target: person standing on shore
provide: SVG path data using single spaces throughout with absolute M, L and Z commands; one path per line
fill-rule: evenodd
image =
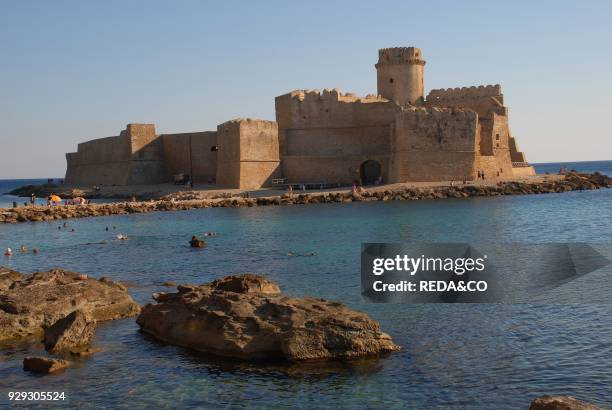
M 35 206 L 36 204 L 36 197 L 34 193 L 32 193 L 30 198 L 30 202 L 31 206 Z

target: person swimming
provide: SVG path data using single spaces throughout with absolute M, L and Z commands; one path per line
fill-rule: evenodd
M 6 256 L 12 256 L 13 254 L 13 252 L 11 248 L 9 247 L 5 249 L 4 254 Z
M 24 245 L 22 244 L 20 247 L 20 252 L 24 253 L 28 251 L 28 248 Z
M 191 239 L 189 243 L 192 248 L 202 248 L 206 246 L 206 242 L 205 241 L 198 238 L 194 235 Z
M 127 240 L 129 239 L 128 236 L 121 233 L 120 233 L 115 237 L 119 240 Z

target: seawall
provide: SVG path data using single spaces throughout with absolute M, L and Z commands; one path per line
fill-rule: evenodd
M 160 211 L 173 211 L 220 207 L 248 207 L 259 206 L 328 203 L 339 203 L 369 201 L 412 200 L 480 197 L 491 196 L 559 193 L 578 190 L 589 190 L 612 187 L 612 179 L 599 173 L 589 174 L 579 174 L 571 173 L 563 179 L 546 182 L 501 182 L 493 186 L 464 185 L 451 187 L 447 186 L 428 188 L 402 188 L 357 192 L 323 192 L 250 198 L 238 196 L 228 196 L 206 199 L 178 199 L 181 195 L 173 195 L 157 200 L 138 202 L 123 202 L 103 204 L 76 205 L 45 207 L 0 208 L 0 223 L 11 223 L 49 221 L 76 218 L 155 212 Z

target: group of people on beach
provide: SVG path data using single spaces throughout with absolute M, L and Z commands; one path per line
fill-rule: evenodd
M 81 197 L 76 197 L 69 199 L 62 200 L 59 196 L 54 193 L 52 193 L 44 199 L 40 199 L 33 193 L 32 193 L 29 200 L 29 204 L 26 202 L 22 203 L 25 207 L 29 206 L 33 207 L 38 205 L 51 207 L 52 206 L 56 206 L 62 204 L 66 206 L 71 205 L 87 205 L 91 203 L 91 201 L 85 198 Z M 13 201 L 13 208 L 18 208 L 19 204 L 15 201 Z

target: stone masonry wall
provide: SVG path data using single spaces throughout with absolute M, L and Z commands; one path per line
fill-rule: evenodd
M 209 131 L 207 132 L 181 133 L 179 134 L 164 134 L 160 135 L 162 143 L 165 169 L 168 175 L 168 179 L 172 180 L 173 175 L 182 173 L 190 176 L 193 168 L 193 178 L 194 182 L 212 182 L 216 180 L 217 164 L 217 151 L 211 151 L 211 147 L 217 146 L 217 135 L 216 131 Z
M 391 171 L 390 182 L 459 180 L 473 176 L 477 152 L 478 115 L 474 111 L 460 109 L 416 108 L 412 107 L 405 109 L 397 114 L 391 146 Z
M 372 95 L 360 98 L 350 93 L 343 94 L 337 90 L 298 90 L 276 98 L 276 115 L 278 124 L 283 175 L 291 182 L 323 182 L 349 184 L 359 179 L 359 167 L 365 160 L 375 160 L 381 163 L 384 181 L 388 176 L 388 167 L 390 126 L 399 107 L 394 102 Z
M 165 181 L 165 174 L 163 166 L 163 159 L 160 142 L 156 137 L 154 124 L 129 124 L 118 136 L 98 139 L 79 144 L 77 153 L 67 153 L 67 162 L 66 183 L 78 185 L 124 185 L 158 183 Z
M 126 184 L 130 165 L 130 144 L 128 136 L 124 133 L 123 135 L 92 140 L 78 144 L 78 151 L 73 153 L 66 153 L 67 163 L 67 169 L 65 182 L 69 184 L 84 184 L 88 185 L 101 184 L 111 185 L 113 184 L 122 185 Z
M 492 85 L 482 86 L 477 86 L 457 88 L 439 89 L 431 90 L 427 96 L 425 105 L 429 107 L 453 107 L 468 108 L 477 112 L 480 117 L 488 117 L 491 111 L 497 112 L 499 114 L 503 115 L 507 114 L 502 92 L 500 85 Z
M 271 185 L 272 179 L 281 177 L 279 152 L 278 129 L 276 122 L 248 119 L 237 119 L 218 125 L 217 140 L 219 147 L 217 165 L 217 182 L 219 186 L 231 188 L 253 189 Z

